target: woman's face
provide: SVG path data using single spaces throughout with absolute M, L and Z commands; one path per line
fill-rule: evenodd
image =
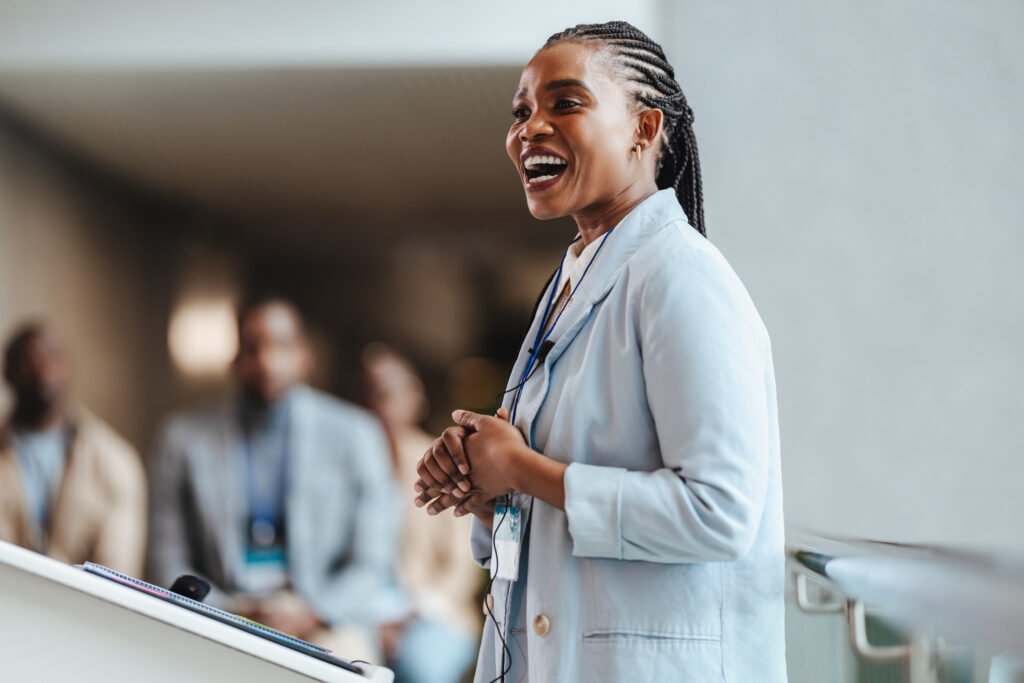
M 530 212 L 538 219 L 549 219 L 579 213 L 613 199 L 638 178 L 640 164 L 630 164 L 630 155 L 634 142 L 637 116 L 625 89 L 610 76 L 608 56 L 593 46 L 567 42 L 539 51 L 524 69 L 513 103 L 513 121 L 506 139 L 507 152 L 519 172 Z

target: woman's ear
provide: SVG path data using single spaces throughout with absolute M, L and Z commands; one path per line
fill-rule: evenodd
M 652 108 L 640 112 L 638 116 L 635 144 L 640 144 L 643 150 L 655 149 L 660 139 L 663 127 L 664 115 L 661 110 Z

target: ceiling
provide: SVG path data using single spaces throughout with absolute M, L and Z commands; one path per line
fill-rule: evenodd
M 0 73 L 0 103 L 67 146 L 104 167 L 164 193 L 185 198 L 223 214 L 257 222 L 336 223 L 340 220 L 376 224 L 411 218 L 427 221 L 459 216 L 525 217 L 522 191 L 503 149 L 510 99 L 519 74 L 518 66 L 238 70 L 77 70 Z
M 512 96 L 522 65 L 548 34 L 573 23 L 621 18 L 657 27 L 658 0 L 638 0 L 623 10 L 621 0 L 525 0 L 513 7 L 470 0 L 367 2 L 355 0 L 252 0 L 241 13 L 236 3 L 219 0 L 113 0 L 84 4 L 76 0 L 4 0 L 0 5 L 0 107 L 89 162 L 140 185 L 229 218 L 245 229 L 312 244 L 337 242 L 345 226 L 373 227 L 372 234 L 393 235 L 400 230 L 479 230 L 479 225 L 514 226 L 535 236 L 552 232 L 529 218 L 515 171 L 503 152 Z

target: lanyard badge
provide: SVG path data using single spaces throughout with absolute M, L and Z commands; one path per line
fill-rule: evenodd
M 490 565 L 491 579 L 495 578 L 516 581 L 518 577 L 523 532 L 522 527 L 522 511 L 520 507 L 510 504 L 498 504 L 495 510 L 495 527 L 492 540 L 494 553 Z

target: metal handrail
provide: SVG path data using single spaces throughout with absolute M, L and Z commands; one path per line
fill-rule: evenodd
M 789 565 L 795 579 L 795 602 L 800 609 L 813 614 L 845 612 L 853 653 L 868 661 L 905 662 L 909 680 L 915 683 L 937 681 L 936 665 L 943 641 L 939 635 L 992 652 L 1003 651 L 1024 655 L 1024 563 L 941 547 L 815 538 L 788 547 Z M 879 646 L 870 642 L 866 623 L 869 607 L 886 621 L 903 628 L 911 636 L 906 644 Z M 811 598 L 811 583 L 821 588 L 817 600 Z

